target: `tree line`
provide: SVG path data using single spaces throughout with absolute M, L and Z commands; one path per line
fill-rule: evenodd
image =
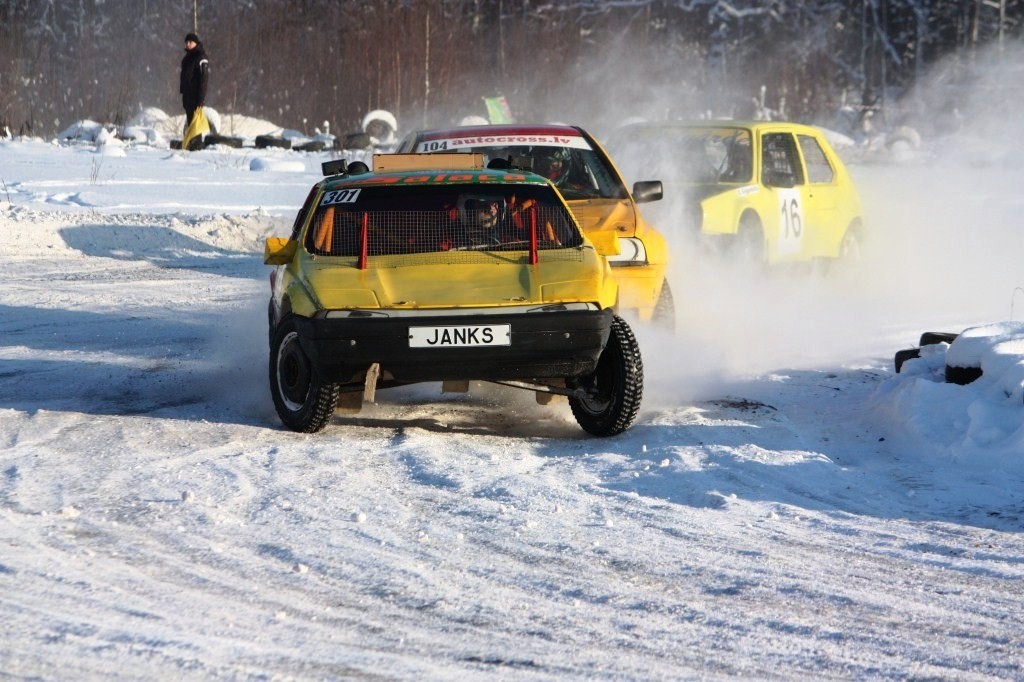
M 182 113 L 176 85 L 185 32 L 197 30 L 213 64 L 207 103 L 222 112 L 258 116 L 285 127 L 308 131 L 328 120 L 334 133 L 356 130 L 365 112 L 380 108 L 395 112 L 403 129 L 456 123 L 466 115 L 486 115 L 482 97 L 504 95 L 517 120 L 578 122 L 599 129 L 630 117 L 773 116 L 812 122 L 845 104 L 855 110 L 898 108 L 901 100 L 928 71 L 950 55 L 966 61 L 982 49 L 1019 39 L 1024 0 L 452 0 L 0 0 L 0 122 L 17 134 L 49 135 L 82 118 L 123 124 L 143 106 L 155 106 L 173 114 Z

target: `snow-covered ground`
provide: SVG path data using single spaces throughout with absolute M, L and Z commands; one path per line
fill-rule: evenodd
M 1024 425 L 1019 324 L 1006 323 L 1023 309 L 1021 170 L 953 165 L 854 166 L 873 228 L 865 264 L 858 272 L 776 273 L 762 281 L 701 260 L 677 234 L 672 281 L 681 319 L 675 337 L 637 327 L 646 366 L 646 397 L 637 425 L 606 441 L 585 437 L 563 405 L 538 407 L 529 393 L 479 385 L 467 396 L 442 396 L 436 384 L 385 391 L 360 416 L 339 416 L 319 435 L 284 431 L 273 410 L 266 379 L 266 269 L 261 260 L 263 237 L 284 234 L 326 156 L 276 150 L 230 149 L 185 153 L 140 144 L 95 146 L 0 141 L 0 676 L 15 679 L 487 679 L 878 678 L 987 680 L 1024 678 Z M 959 353 L 987 370 L 969 387 L 942 383 L 946 346 L 935 346 L 894 376 L 892 353 L 914 345 L 920 333 L 995 324 Z

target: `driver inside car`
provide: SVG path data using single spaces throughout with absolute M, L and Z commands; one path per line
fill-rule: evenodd
M 535 159 L 535 172 L 546 178 L 561 191 L 583 191 L 592 189 L 590 183 L 580 181 L 579 174 L 575 172 L 575 166 L 571 151 L 567 148 L 541 148 Z

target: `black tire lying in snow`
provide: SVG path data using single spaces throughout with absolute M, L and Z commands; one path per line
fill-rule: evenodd
M 946 383 L 952 383 L 960 385 L 968 385 L 982 376 L 983 370 L 979 367 L 960 367 L 946 364 L 944 375 Z
M 203 141 L 204 147 L 209 147 L 215 145 L 220 145 L 235 148 L 241 148 L 244 142 L 242 138 L 238 137 L 226 136 L 214 134 L 206 135 Z
M 913 348 L 911 349 L 906 349 L 898 351 L 895 355 L 894 361 L 896 374 L 900 373 L 903 365 L 908 360 L 920 357 L 920 348 Z
M 255 146 L 260 149 L 273 147 L 274 148 L 291 149 L 291 141 L 284 138 L 267 135 L 259 135 L 254 140 Z
M 609 339 L 599 359 L 594 373 L 573 382 L 574 386 L 585 389 L 588 395 L 583 398 L 573 397 L 569 399 L 571 410 L 578 423 L 584 430 L 593 435 L 603 437 L 615 435 L 624 431 L 632 425 L 638 413 L 643 393 L 643 366 L 638 344 L 630 328 L 622 318 L 615 316 L 612 323 Z
M 941 343 L 951 343 L 960 335 L 957 333 L 931 332 L 923 332 L 918 343 L 921 346 L 933 345 Z
M 896 374 L 900 372 L 903 364 L 908 360 L 920 357 L 920 347 L 939 344 L 940 343 L 952 343 L 959 335 L 958 333 L 936 332 L 925 332 L 921 334 L 919 341 L 919 348 L 906 349 L 898 351 L 895 355 L 894 361 Z M 947 369 L 947 382 L 949 374 Z

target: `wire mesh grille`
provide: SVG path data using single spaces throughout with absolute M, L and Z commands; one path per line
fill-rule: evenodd
M 319 207 L 307 234 L 306 249 L 314 255 L 366 258 L 370 268 L 378 257 L 405 256 L 414 255 L 418 258 L 386 258 L 386 265 L 434 263 L 528 262 L 532 242 L 535 238 L 539 262 L 558 260 L 582 260 L 581 239 L 578 229 L 564 209 L 527 202 L 522 206 L 514 208 L 482 202 L 478 205 L 468 203 L 449 210 L 378 210 L 360 211 L 332 205 Z

